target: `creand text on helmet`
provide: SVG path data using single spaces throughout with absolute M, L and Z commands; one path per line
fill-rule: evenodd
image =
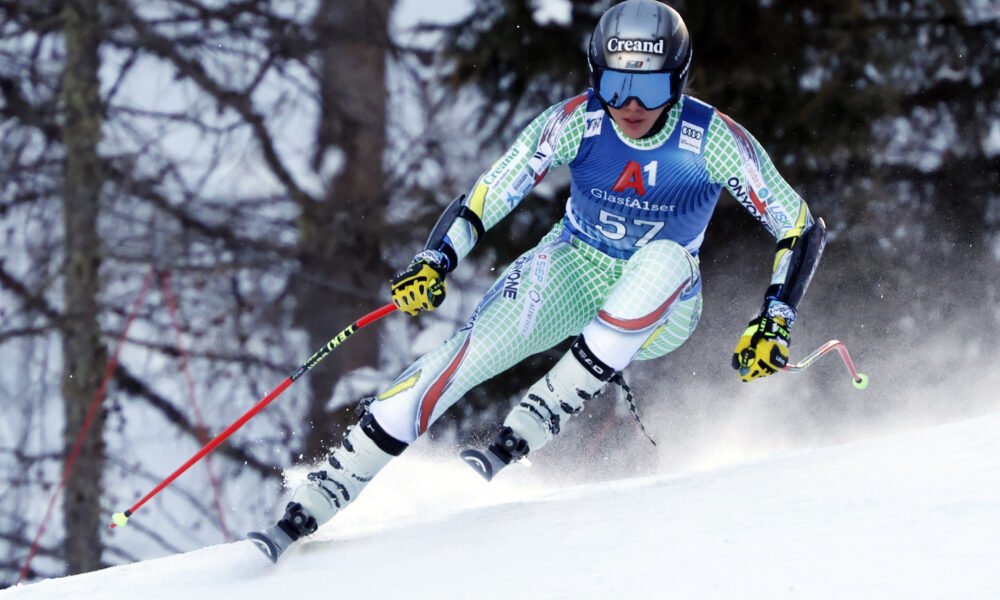
M 660 55 L 664 54 L 664 40 L 660 39 L 654 42 L 646 40 L 629 40 L 613 37 L 607 40 L 606 48 L 608 52 L 640 52 Z

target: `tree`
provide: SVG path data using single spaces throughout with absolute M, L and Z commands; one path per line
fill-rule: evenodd
M 322 197 L 303 205 L 299 221 L 298 251 L 301 271 L 295 282 L 295 323 L 308 333 L 311 347 L 322 347 L 334 333 L 383 302 L 386 270 L 383 255 L 388 189 L 384 188 L 387 108 L 386 69 L 390 48 L 388 25 L 392 0 L 344 3 L 324 0 L 313 21 L 317 37 L 326 41 L 320 49 L 318 79 L 321 115 L 312 159 L 313 169 L 329 173 Z M 354 421 L 353 411 L 341 404 L 327 407 L 339 379 L 360 367 L 376 365 L 379 357 L 378 336 L 368 335 L 352 341 L 351 351 L 331 356 L 330 364 L 310 376 L 309 384 L 314 400 L 306 416 L 309 426 L 304 445 L 304 455 L 315 459 L 326 453 L 344 427 Z
M 68 60 L 63 67 L 62 100 L 65 111 L 65 122 L 62 129 L 65 158 L 62 211 L 64 216 L 65 248 L 64 300 L 66 309 L 61 322 L 63 349 L 63 395 L 65 415 L 64 451 L 67 458 L 73 455 L 77 432 L 90 425 L 90 432 L 80 449 L 80 459 L 66 481 L 63 509 L 66 526 L 65 553 L 69 574 L 81 573 L 100 568 L 103 549 L 100 532 L 94 525 L 100 521 L 103 471 L 105 464 L 104 429 L 105 415 L 99 411 L 91 424 L 87 422 L 89 407 L 97 395 L 107 358 L 107 351 L 102 342 L 99 321 L 99 273 L 102 262 L 102 245 L 97 226 L 104 178 L 98 149 L 102 125 L 98 73 L 101 64 L 98 55 L 101 36 L 97 0 L 83 0 L 62 6 Z
M 0 354 L 8 365 L 23 356 L 43 356 L 30 384 L 10 369 L 0 375 L 21 420 L 0 434 L 0 467 L 15 486 L 0 496 L 0 530 L 7 545 L 4 574 L 17 573 L 67 452 L 53 449 L 48 383 L 66 368 L 66 438 L 74 439 L 108 361 L 109 349 L 127 329 L 123 354 L 66 492 L 64 528 L 49 527 L 30 577 L 60 574 L 64 558 L 78 571 L 132 558 L 141 537 L 165 553 L 217 540 L 224 527 L 217 507 L 238 505 L 224 516 L 235 529 L 256 526 L 278 505 L 280 470 L 305 450 L 309 414 L 325 414 L 334 376 L 312 397 L 299 385 L 214 453 L 225 460 L 217 474 L 231 490 L 258 488 L 231 501 L 215 502 L 202 464 L 171 486 L 123 536 L 107 537 L 108 507 L 128 506 L 205 441 L 205 433 L 221 429 L 295 368 L 310 353 L 380 296 L 371 282 L 380 277 L 380 251 L 367 240 L 386 238 L 364 208 L 379 198 L 380 176 L 385 134 L 378 111 L 385 85 L 379 54 L 388 48 L 384 37 L 366 52 L 372 68 L 362 83 L 373 86 L 374 122 L 364 136 L 356 133 L 357 106 L 338 119 L 320 119 L 324 104 L 331 114 L 343 106 L 331 78 L 345 75 L 327 28 L 358 32 L 366 10 L 329 2 L 321 15 L 310 2 L 203 2 L 191 0 L 79 2 L 1 2 L 0 145 L 2 149 L 0 221 L 5 226 L 0 277 L 6 296 L 0 317 Z M 378 345 L 359 336 L 342 371 L 377 360 Z M 329 158 L 338 144 L 372 170 L 337 174 Z M 350 303 L 331 308 L 326 294 L 302 292 L 305 280 L 334 288 Z M 315 321 L 298 303 L 310 302 L 326 317 Z M 329 229 L 353 221 L 349 238 Z M 384 2 L 376 15 L 384 28 L 390 4 Z M 307 340 L 295 334 L 301 324 L 315 336 Z M 139 291 L 151 271 L 155 276 L 148 291 Z M 161 465 L 165 443 L 173 460 Z M 355 212 L 343 214 L 345 195 Z M 139 299 L 135 323 L 127 318 Z M 202 407 L 188 406 L 199 395 Z

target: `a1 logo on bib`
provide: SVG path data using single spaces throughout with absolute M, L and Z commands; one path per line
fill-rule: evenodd
M 704 128 L 693 124 L 687 121 L 683 121 L 680 125 L 681 129 L 681 133 L 679 141 L 679 148 L 696 154 L 700 154 L 702 150 L 702 144 L 704 136 Z

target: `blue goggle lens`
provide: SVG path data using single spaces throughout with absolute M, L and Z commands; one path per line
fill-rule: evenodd
M 672 96 L 672 89 L 671 72 L 648 72 L 642 73 L 617 71 L 605 69 L 600 72 L 597 92 L 601 99 L 613 108 L 621 108 L 633 97 L 647 109 L 656 109 L 666 104 Z

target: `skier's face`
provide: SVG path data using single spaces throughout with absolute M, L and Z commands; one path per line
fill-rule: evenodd
M 610 106 L 607 108 L 615 122 L 624 134 L 630 138 L 637 139 L 647 134 L 665 109 L 665 106 L 651 110 L 646 109 L 634 98 L 628 101 L 623 107 L 618 109 Z

